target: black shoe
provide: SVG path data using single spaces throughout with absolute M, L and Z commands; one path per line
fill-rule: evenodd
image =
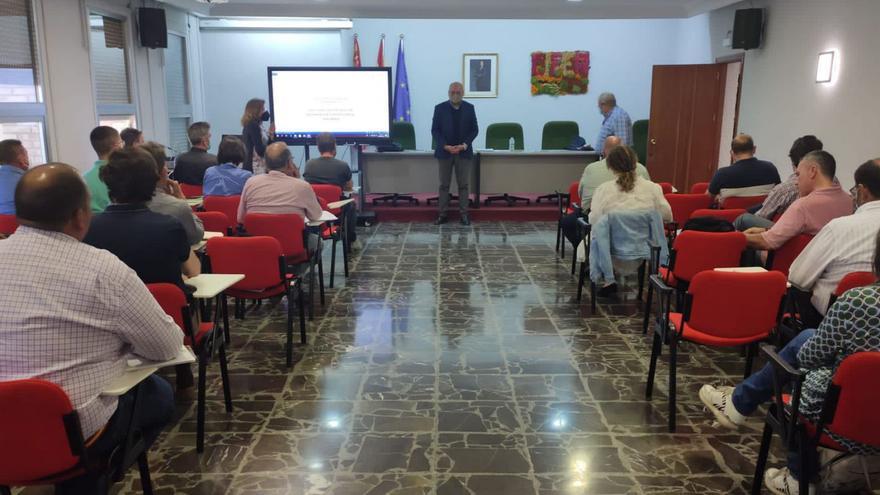
M 600 297 L 608 297 L 612 295 L 617 293 L 618 288 L 616 282 L 607 286 L 603 287 L 599 289 L 597 295 Z
M 461 225 L 465 226 L 469 226 L 471 223 L 468 216 L 466 215 L 462 215 L 460 219 L 460 221 Z
M 442 215 L 438 217 L 434 222 L 435 225 L 440 225 L 446 223 L 448 220 L 446 216 L 444 215 Z

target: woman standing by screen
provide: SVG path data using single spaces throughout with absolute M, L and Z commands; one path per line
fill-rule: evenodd
M 270 124 L 268 134 L 262 129 L 262 122 L 270 121 L 270 114 L 265 108 L 265 100 L 258 98 L 252 98 L 246 104 L 243 115 L 241 119 L 242 131 L 242 136 L 245 147 L 245 159 L 242 166 L 243 169 L 253 172 L 254 167 L 253 164 L 255 160 L 260 161 L 264 156 L 266 146 L 274 134 L 274 123 Z

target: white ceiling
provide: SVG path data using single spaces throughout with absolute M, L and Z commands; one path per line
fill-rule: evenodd
M 559 0 L 228 0 L 228 3 L 211 5 L 208 14 L 213 17 L 240 16 L 342 17 L 357 18 L 425 18 L 520 19 L 624 19 L 647 18 L 685 18 L 700 14 L 734 3 L 738 0 L 583 0 L 579 1 Z M 182 0 L 163 0 L 169 3 L 179 4 Z M 199 11 L 204 12 L 205 4 L 200 4 Z

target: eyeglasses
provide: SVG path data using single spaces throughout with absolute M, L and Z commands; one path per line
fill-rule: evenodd
M 849 194 L 853 196 L 854 196 L 857 194 L 858 188 L 860 185 L 861 184 L 856 184 L 851 188 L 849 190 Z

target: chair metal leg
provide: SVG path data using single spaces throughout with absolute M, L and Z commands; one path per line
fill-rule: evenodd
M 662 344 L 661 336 L 659 331 L 655 331 L 653 335 L 652 353 L 651 355 L 646 385 L 645 396 L 646 400 L 652 400 L 654 381 L 657 365 L 657 361 L 659 357 Z
M 595 283 L 591 281 L 590 285 L 591 291 L 591 311 L 594 316 L 596 312 L 596 306 L 597 288 Z
M 338 239 L 334 238 L 332 243 L 331 252 L 331 269 L 329 286 L 331 289 L 334 288 L 334 281 L 336 258 L 336 254 L 337 240 Z
M 647 293 L 647 299 L 644 306 L 643 327 L 643 335 L 647 334 L 649 324 L 653 301 L 653 284 L 649 283 Z
M 586 262 L 582 262 L 580 267 L 580 271 L 578 279 L 577 298 L 578 303 L 581 301 L 583 288 L 585 281 L 587 269 L 587 265 Z
M 288 288 L 287 297 L 287 306 L 286 337 L 286 366 L 291 367 L 293 363 L 292 361 L 293 339 L 293 315 L 294 301 L 292 295 L 292 291 L 293 287 L 292 286 Z
M 301 344 L 306 344 L 307 343 L 305 318 L 303 293 L 302 286 L 298 284 L 297 288 L 298 292 L 297 296 L 299 309 L 300 328 L 301 338 Z
M 559 252 L 560 259 L 565 259 L 565 245 L 567 241 L 567 239 L 566 239 L 561 242 Z M 575 246 L 571 248 L 576 250 L 576 249 Z
M 798 448 L 800 452 L 800 457 L 799 461 L 800 465 L 799 488 L 798 495 L 809 495 L 809 486 L 817 474 L 813 468 L 815 465 L 814 456 L 817 455 L 816 450 L 812 448 L 806 434 L 801 430 L 799 437 L 799 443 Z
M 226 344 L 230 343 L 229 318 L 228 311 L 227 298 L 224 293 L 219 296 L 219 300 L 217 304 L 221 307 L 225 340 Z
M 562 232 L 561 223 L 562 222 L 558 221 L 557 226 L 556 240 L 555 249 L 556 252 L 559 252 L 560 246 L 560 241 L 562 236 L 561 234 Z
M 138 458 L 138 466 L 143 494 L 145 495 L 152 495 L 153 492 L 148 460 L 146 450 L 144 450 Z
M 575 270 L 577 258 L 577 249 L 573 247 L 572 251 L 571 266 L 571 272 L 570 272 L 572 276 L 575 274 Z
M 203 352 L 199 354 L 198 369 L 197 410 L 197 452 L 201 454 L 204 450 L 205 422 L 206 369 L 207 363 L 207 357 Z
M 322 307 L 325 306 L 325 291 L 324 286 L 323 263 L 323 259 L 318 260 L 319 287 L 320 303 Z
M 349 242 L 347 238 L 343 243 L 343 260 L 344 274 L 346 278 L 349 276 L 349 262 L 351 249 L 350 244 L 350 240 Z
M 773 434 L 773 428 L 769 422 L 765 422 L 762 437 L 755 469 L 754 477 L 751 489 L 751 495 L 760 495 L 763 483 L 763 479 Z M 771 403 L 768 413 L 768 417 L 774 413 L 776 405 Z
M 313 260 L 310 265 L 309 274 L 309 292 L 308 313 L 308 317 L 309 321 L 312 321 L 314 317 L 314 297 L 315 275 L 315 265 Z
M 227 413 L 232 413 L 233 407 L 231 396 L 231 389 L 228 371 L 227 356 L 226 357 L 225 343 L 221 342 L 218 348 L 218 354 L 221 376 L 222 385 L 224 396 L 225 408 Z
M 638 275 L 638 300 L 642 300 L 644 286 L 647 269 L 646 261 L 643 261 L 639 267 L 637 277 Z
M 677 338 L 674 334 L 670 336 L 669 363 L 669 387 L 668 391 L 669 421 L 669 432 L 674 433 L 676 429 L 676 381 L 677 351 Z
M 756 351 L 756 343 L 746 345 L 746 358 L 744 374 L 743 378 L 746 379 L 752 374 L 753 364 L 754 358 Z

